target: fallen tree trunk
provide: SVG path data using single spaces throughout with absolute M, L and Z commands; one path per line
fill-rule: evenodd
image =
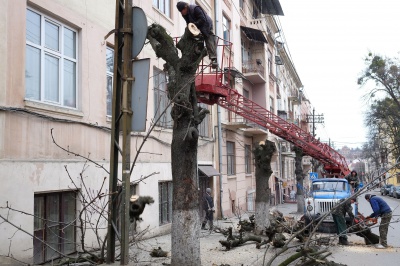
M 222 240 L 218 241 L 220 242 L 222 246 L 226 247 L 227 250 L 229 250 L 233 247 L 236 247 L 241 245 L 249 241 L 254 241 L 258 243 L 260 243 L 262 242 L 262 238 L 258 236 L 250 235 L 242 238 L 230 240 Z

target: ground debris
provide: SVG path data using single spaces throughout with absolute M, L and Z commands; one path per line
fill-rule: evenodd
M 167 257 L 168 253 L 168 252 L 162 250 L 161 247 L 158 247 L 158 249 L 154 249 L 150 252 L 150 256 L 155 257 Z

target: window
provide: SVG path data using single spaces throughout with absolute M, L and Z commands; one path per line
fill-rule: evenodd
M 251 163 L 252 162 L 251 159 L 251 145 L 245 145 L 245 173 L 247 174 L 251 174 L 252 170 Z
M 250 94 L 249 90 L 248 90 L 244 88 L 243 89 L 243 97 L 247 99 L 250 99 Z
M 114 50 L 111 48 L 107 47 L 106 50 L 106 79 L 107 83 L 106 90 L 107 96 L 106 100 L 107 116 L 111 116 L 112 114 L 112 99 L 113 87 L 114 59 Z
M 77 191 L 68 191 L 70 192 L 65 192 L 42 194 L 38 194 L 34 196 L 34 236 L 43 241 L 48 245 L 45 245 L 40 241 L 35 238 L 33 239 L 34 253 L 34 264 L 41 263 L 60 257 L 60 254 L 53 250 L 56 250 L 64 254 L 70 254 L 76 251 L 76 238 L 75 224 L 76 218 L 76 203 Z
M 255 192 L 253 189 L 252 191 L 248 191 L 247 194 L 247 211 L 252 212 L 256 211 L 255 210 Z
M 170 17 L 170 0 L 153 0 L 153 6 L 160 10 L 160 11 L 168 17 Z
M 230 175 L 234 175 L 235 173 L 235 143 L 233 142 L 227 141 L 227 174 Z
M 252 16 L 253 19 L 257 19 L 259 17 L 259 13 L 260 13 L 258 9 L 255 5 L 253 5 L 253 9 Z
M 223 39 L 226 41 L 230 41 L 230 22 L 226 16 L 224 14 L 222 19 L 223 33 Z
M 171 113 L 172 106 L 170 104 L 168 107 L 169 101 L 167 94 L 167 78 L 166 73 L 155 68 L 154 69 L 153 74 L 154 74 L 153 78 L 154 90 L 154 101 L 155 99 L 154 106 L 155 118 L 156 120 L 161 116 L 160 120 L 157 123 L 157 125 L 168 128 L 172 128 L 173 122 L 170 112 Z M 165 108 L 167 110 L 164 112 Z
M 243 40 L 241 43 L 241 47 L 242 61 L 243 64 L 248 64 L 249 58 L 249 53 L 247 48 L 246 50 L 246 44 Z M 243 66 L 244 68 L 246 67 L 244 66 Z
M 199 135 L 203 137 L 210 137 L 210 124 L 209 119 L 210 121 L 209 115 L 206 115 L 202 122 L 200 123 L 198 127 Z M 208 105 L 204 104 L 205 103 L 199 103 L 200 107 L 204 109 L 208 109 Z
M 270 106 L 270 112 L 273 113 L 274 113 L 274 101 L 273 97 L 270 96 L 269 98 L 270 102 L 269 100 Z
M 26 20 L 26 51 L 25 82 L 26 98 L 51 104 L 72 108 L 77 108 L 77 32 L 74 30 L 31 9 L 27 9 Z
M 244 0 L 239 0 L 239 6 L 241 10 L 244 10 Z
M 159 182 L 159 221 L 160 225 L 173 222 L 172 221 L 172 182 Z
M 270 50 L 268 48 L 268 68 L 269 74 L 273 74 L 272 63 L 272 54 Z

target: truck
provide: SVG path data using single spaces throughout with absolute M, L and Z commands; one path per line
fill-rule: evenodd
M 312 180 L 310 192 L 305 199 L 305 213 L 304 217 L 307 224 L 313 221 L 316 222 L 327 213 L 329 213 L 332 209 L 341 199 L 345 199 L 351 197 L 352 193 L 350 184 L 348 182 L 345 178 L 323 178 Z M 331 213 L 324 219 L 317 231 L 328 233 L 335 233 L 336 229 L 333 220 Z M 353 204 L 353 212 L 356 217 L 358 213 L 357 204 Z M 351 222 L 348 216 L 346 218 L 347 222 Z

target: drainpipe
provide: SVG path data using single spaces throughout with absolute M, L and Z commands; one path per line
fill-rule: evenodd
M 225 218 L 223 212 L 222 202 L 223 198 L 223 188 L 222 181 L 223 183 L 222 168 L 222 139 L 221 118 L 221 108 L 218 104 L 217 107 L 217 115 L 218 137 L 218 150 L 219 170 L 220 174 L 219 175 L 219 180 L 220 188 L 219 197 L 221 218 L 223 219 Z M 218 0 L 214 0 L 214 4 L 215 26 L 215 34 L 216 36 L 220 36 L 220 18 L 221 14 L 220 9 L 220 1 Z M 219 50 L 217 46 L 217 58 L 219 66 L 221 66 L 221 60 L 219 56 L 220 52 L 220 48 Z

